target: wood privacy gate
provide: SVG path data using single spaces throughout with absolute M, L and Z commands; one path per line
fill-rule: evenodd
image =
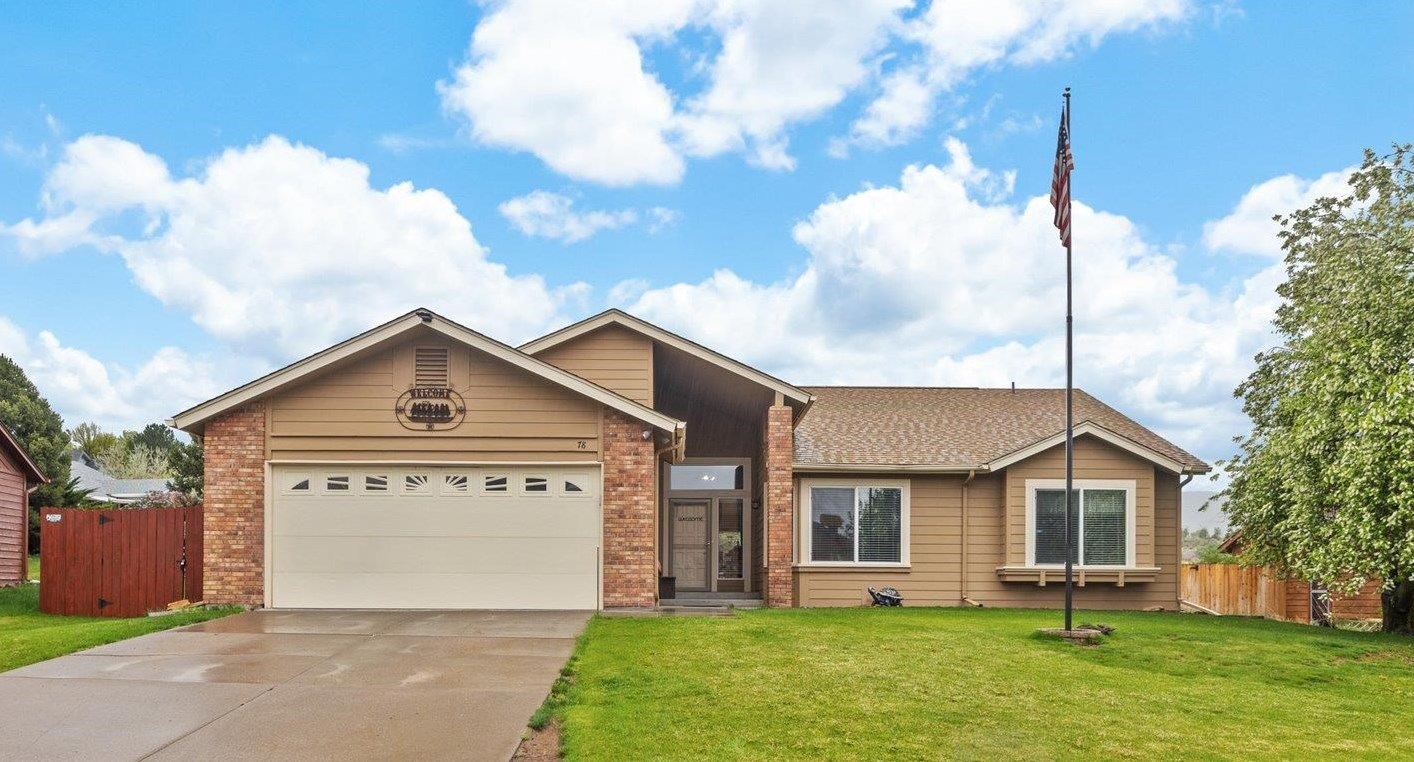
M 202 506 L 182 508 L 148 508 L 107 510 L 42 508 L 41 513 L 40 610 L 52 614 L 125 617 L 142 615 L 181 599 L 200 600 L 203 582 L 203 560 Z

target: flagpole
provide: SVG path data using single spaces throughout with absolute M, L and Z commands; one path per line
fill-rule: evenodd
M 1072 628 L 1073 571 L 1072 556 L 1072 543 L 1076 538 L 1072 538 L 1073 502 L 1073 320 L 1072 297 L 1072 259 L 1073 219 L 1068 216 L 1071 233 L 1066 242 L 1066 378 L 1065 401 L 1065 516 L 1063 536 L 1065 553 L 1064 629 L 1069 632 Z M 1070 120 L 1071 100 L 1070 88 L 1066 87 L 1063 94 L 1065 112 L 1067 155 L 1072 144 L 1073 126 Z M 1072 186 L 1067 196 L 1067 213 L 1074 194 Z

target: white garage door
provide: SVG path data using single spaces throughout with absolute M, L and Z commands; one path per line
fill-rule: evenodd
M 592 467 L 396 467 L 276 466 L 273 472 L 270 595 L 274 608 L 419 608 L 596 609 L 600 520 L 599 471 Z

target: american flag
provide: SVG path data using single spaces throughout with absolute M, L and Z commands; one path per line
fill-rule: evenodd
M 1070 174 L 1074 167 L 1070 141 L 1069 118 L 1069 108 L 1063 108 L 1058 134 L 1058 139 L 1050 198 L 1050 203 L 1055 208 L 1054 225 L 1058 229 L 1061 242 L 1068 249 L 1071 245 L 1071 213 Z

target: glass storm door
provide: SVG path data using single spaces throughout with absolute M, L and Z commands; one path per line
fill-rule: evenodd
M 677 590 L 704 591 L 708 589 L 708 565 L 710 545 L 709 522 L 711 499 L 677 499 L 670 502 L 672 545 L 672 573 L 676 578 Z

